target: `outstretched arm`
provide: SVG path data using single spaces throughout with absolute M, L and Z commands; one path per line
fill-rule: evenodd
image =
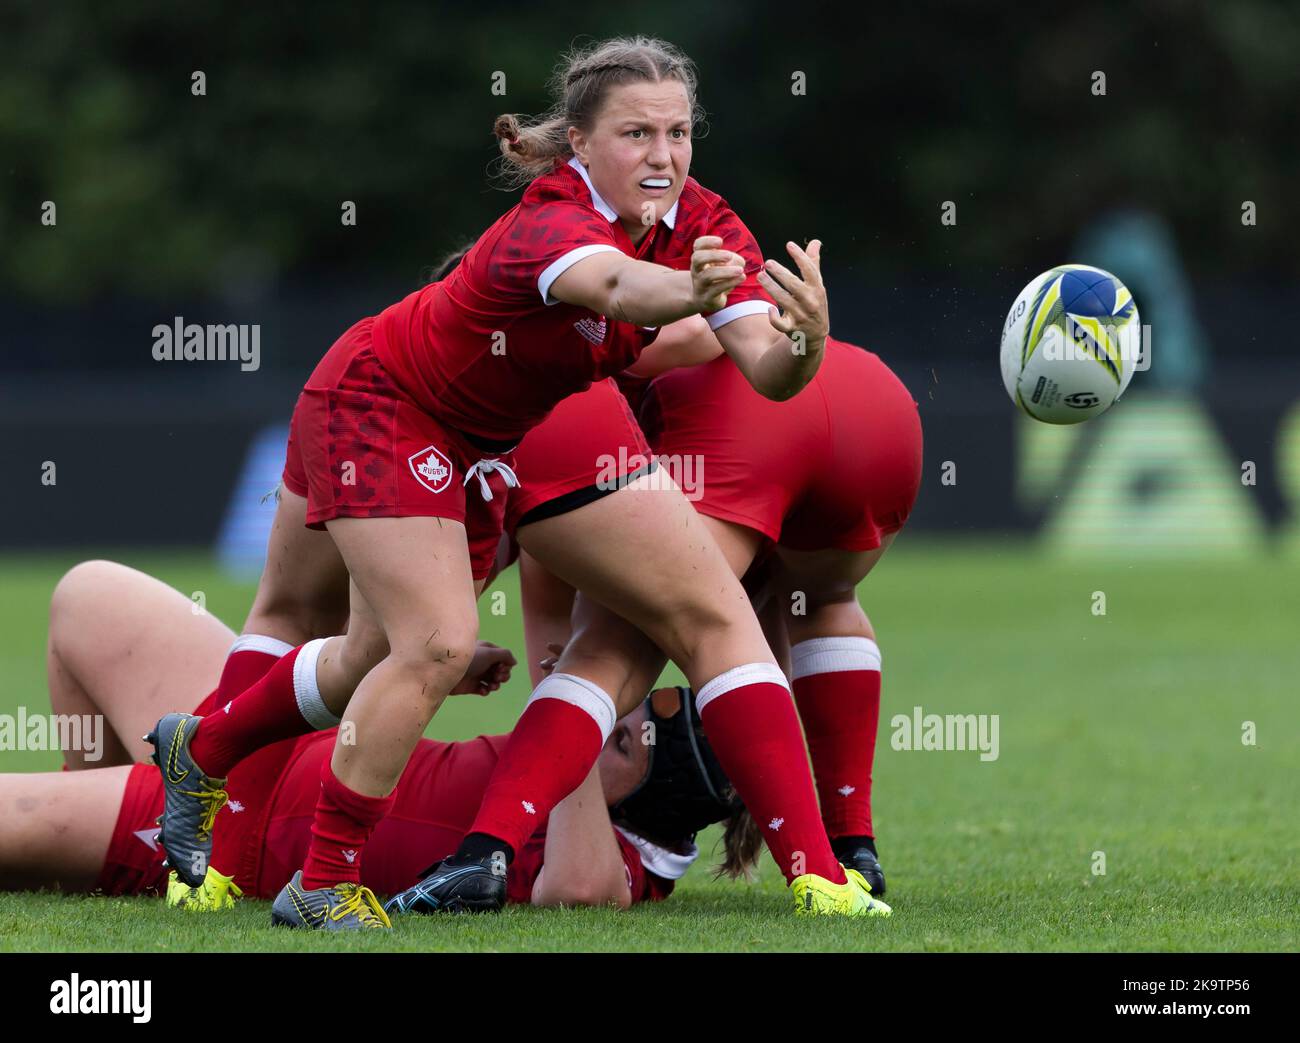
M 584 782 L 553 809 L 547 823 L 543 867 L 534 883 L 531 904 L 541 906 L 612 905 L 627 909 L 631 904 L 631 894 L 621 849 L 611 823 L 597 766 L 593 766 Z
M 648 327 L 661 326 L 699 312 L 715 311 L 725 306 L 727 293 L 744 280 L 744 261 L 738 254 L 722 248 L 722 238 L 715 236 L 704 236 L 695 241 L 690 271 L 678 271 L 653 263 L 633 259 L 615 250 L 603 250 L 575 262 L 549 284 L 548 294 L 560 301 L 584 307 L 617 320 Z
M 752 387 L 762 396 L 781 402 L 794 396 L 813 378 L 820 364 L 829 327 L 827 298 L 820 271 L 820 240 L 812 240 L 806 252 L 793 243 L 787 243 L 787 250 L 799 269 L 802 278 L 774 260 L 767 260 L 757 280 L 784 312 L 770 308 L 766 317 L 760 314 L 744 315 L 716 329 L 715 335 Z
M 703 317 L 696 315 L 675 322 L 661 329 L 656 339 L 645 348 L 637 360 L 627 371 L 632 376 L 649 379 L 673 369 L 698 365 L 711 361 L 724 351 Z

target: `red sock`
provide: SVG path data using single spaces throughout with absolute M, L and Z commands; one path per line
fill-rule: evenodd
M 374 797 L 355 792 L 339 781 L 333 773 L 331 759 L 326 757 L 321 766 L 321 789 L 312 826 L 312 835 L 303 869 L 302 886 L 307 890 L 331 887 L 344 882 L 359 884 L 362 851 L 376 824 L 384 818 L 394 802 L 394 796 Z
M 241 635 L 229 651 L 217 688 L 216 704 L 222 705 L 233 699 L 261 679 L 279 659 L 291 652 L 294 646 L 276 639 L 259 635 Z
M 871 777 L 879 718 L 881 682 L 879 649 L 873 640 L 860 637 L 829 637 L 800 642 L 791 648 L 794 695 L 808 744 L 825 826 L 829 836 L 874 836 L 871 818 Z
M 813 873 L 836 883 L 846 882 L 843 870 L 832 851 L 820 815 L 794 705 L 783 674 L 774 664 L 756 663 L 734 668 L 705 684 L 696 696 L 706 735 L 724 770 L 759 827 L 776 862 L 789 884 L 798 876 Z
M 339 721 L 325 706 L 316 687 L 315 666 L 321 648 L 327 639 L 317 639 L 287 653 L 256 683 L 201 721 L 191 742 L 190 752 L 196 763 L 211 777 L 224 777 L 245 756 L 271 743 L 337 725 Z
M 596 760 L 618 717 L 612 698 L 597 686 L 575 675 L 554 673 L 539 683 L 513 730 L 485 792 L 470 833 L 482 833 L 505 842 L 516 854 L 553 808 L 583 782 Z

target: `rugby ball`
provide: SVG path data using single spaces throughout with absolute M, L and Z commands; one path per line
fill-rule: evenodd
M 1102 414 L 1124 393 L 1142 360 L 1141 326 L 1133 296 L 1120 280 L 1105 270 L 1081 264 L 1068 264 L 1051 269 L 1031 281 L 1018 296 L 1008 313 L 1001 340 L 1001 368 L 1005 388 L 1014 403 L 1031 418 L 1051 424 L 1075 424 Z

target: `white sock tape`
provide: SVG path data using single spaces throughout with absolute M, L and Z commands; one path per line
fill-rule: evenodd
M 246 634 L 238 637 L 230 649 L 228 655 L 232 655 L 239 652 L 254 652 L 272 655 L 278 658 L 282 657 L 292 650 L 294 646 L 286 642 L 263 635 L 251 634 Z
M 587 713 L 595 722 L 600 730 L 602 747 L 612 732 L 618 716 L 614 701 L 602 688 L 583 678 L 565 673 L 552 673 L 537 685 L 528 701 L 529 705 L 540 699 L 551 698 L 566 702 Z
M 789 691 L 789 683 L 780 668 L 775 663 L 750 663 L 729 670 L 709 681 L 696 694 L 696 703 L 698 710 L 702 713 L 705 707 L 715 699 L 737 688 L 757 683 L 772 683 L 777 684 Z
M 323 701 L 317 684 L 316 669 L 319 655 L 329 638 L 321 638 L 309 642 L 302 647 L 294 663 L 293 676 L 294 692 L 299 710 L 304 720 L 316 730 L 324 730 L 339 725 L 340 719 L 331 712 Z
M 853 671 L 881 671 L 881 653 L 875 641 L 870 638 L 843 636 L 810 639 L 794 645 L 791 650 L 792 676 L 795 680 L 817 674 Z

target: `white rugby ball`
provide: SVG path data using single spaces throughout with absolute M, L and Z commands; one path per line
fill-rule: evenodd
M 1005 388 L 1015 404 L 1033 419 L 1054 424 L 1074 424 L 1093 418 L 1108 409 L 1127 388 L 1141 359 L 1141 326 L 1133 296 L 1120 280 L 1105 270 L 1081 264 L 1067 264 L 1052 269 L 1031 281 L 1017 297 L 1008 314 L 1001 339 L 1001 367 Z

